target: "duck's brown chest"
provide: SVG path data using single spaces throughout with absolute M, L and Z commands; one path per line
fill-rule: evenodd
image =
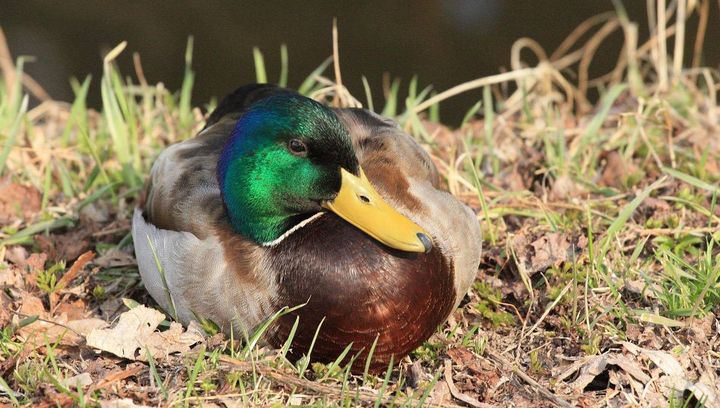
M 371 366 L 377 369 L 387 366 L 392 356 L 397 360 L 422 344 L 449 315 L 455 300 L 453 273 L 450 262 L 436 247 L 429 254 L 410 254 L 389 249 L 332 214 L 325 214 L 297 231 L 269 251 L 269 259 L 278 277 L 279 290 L 278 307 L 308 303 L 303 307 L 279 320 L 271 342 L 278 346 L 284 343 L 297 317 L 299 324 L 292 343 L 293 355 L 298 357 L 306 353 L 319 326 L 317 338 L 311 356 L 313 360 L 332 361 L 352 342 L 351 355 L 360 354 L 354 365 L 355 370 L 363 370 L 368 352 L 377 338 Z

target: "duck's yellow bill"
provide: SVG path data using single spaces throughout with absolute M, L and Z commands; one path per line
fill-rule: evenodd
M 336 198 L 322 203 L 323 207 L 335 213 L 350 223 L 380 242 L 388 246 L 399 250 L 411 252 L 429 252 L 432 247 L 432 242 L 429 235 L 425 230 L 390 206 L 384 201 L 371 184 L 361 169 L 359 177 L 341 168 L 341 188 Z

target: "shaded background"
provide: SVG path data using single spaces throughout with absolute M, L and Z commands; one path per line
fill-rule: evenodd
M 360 75 L 366 75 L 372 87 L 376 106 L 380 105 L 383 73 L 402 78 L 402 90 L 414 75 L 418 75 L 421 86 L 431 84 L 439 91 L 468 80 L 496 73 L 509 65 L 511 46 L 516 39 L 525 36 L 535 39 L 550 53 L 581 22 L 592 15 L 614 9 L 610 0 L 569 1 L 553 0 L 494 0 L 340 1 L 264 1 L 260 2 L 200 1 L 16 1 L 0 0 L 0 24 L 5 31 L 13 56 L 30 55 L 37 58 L 25 68 L 55 99 L 73 100 L 68 78 L 92 74 L 94 79 L 89 98 L 92 107 L 100 104 L 98 80 L 102 71 L 102 55 L 123 40 L 128 40 L 128 47 L 119 59 L 122 72 L 134 76 L 131 54 L 135 51 L 140 52 L 146 77 L 152 83 L 160 81 L 173 91 L 180 88 L 184 66 L 184 52 L 188 36 L 193 34 L 195 41 L 193 68 L 197 74 L 192 101 L 200 105 L 215 97 L 221 97 L 243 83 L 255 81 L 251 47 L 258 46 L 264 52 L 270 82 L 276 81 L 280 66 L 279 47 L 284 43 L 288 45 L 290 66 L 289 85 L 295 87 L 331 53 L 331 26 L 333 16 L 338 18 L 343 81 L 358 99 L 365 101 Z M 618 30 L 600 49 L 590 73 L 601 74 L 613 68 L 622 43 L 622 35 Z M 713 3 L 706 41 L 705 64 L 716 68 L 720 62 L 720 27 L 717 8 Z M 482 96 L 479 90 L 455 98 L 441 104 L 441 118 L 450 123 L 457 123 L 467 109 Z M 625 4 L 632 19 L 640 23 L 642 40 L 647 30 L 645 0 L 626 0 Z M 692 42 L 695 33 L 692 28 L 687 35 Z

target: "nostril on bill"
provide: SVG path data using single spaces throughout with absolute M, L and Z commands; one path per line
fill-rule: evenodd
M 370 200 L 367 196 L 363 195 L 359 195 L 359 199 L 363 202 L 365 203 L 369 203 L 370 201 Z
M 432 242 L 428 236 L 426 234 L 422 233 L 417 233 L 416 235 L 423 245 L 424 247 L 425 253 L 429 253 L 431 251 L 432 247 Z

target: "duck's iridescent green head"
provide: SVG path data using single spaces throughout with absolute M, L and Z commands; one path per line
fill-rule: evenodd
M 306 97 L 285 94 L 268 97 L 253 104 L 240 118 L 222 152 L 218 164 L 218 178 L 221 192 L 233 229 L 238 233 L 259 243 L 270 243 L 304 219 L 324 209 L 329 209 L 383 243 L 401 249 L 420 252 L 427 249 L 428 235 L 419 227 L 387 205 L 367 181 L 360 167 L 348 131 L 330 109 Z

